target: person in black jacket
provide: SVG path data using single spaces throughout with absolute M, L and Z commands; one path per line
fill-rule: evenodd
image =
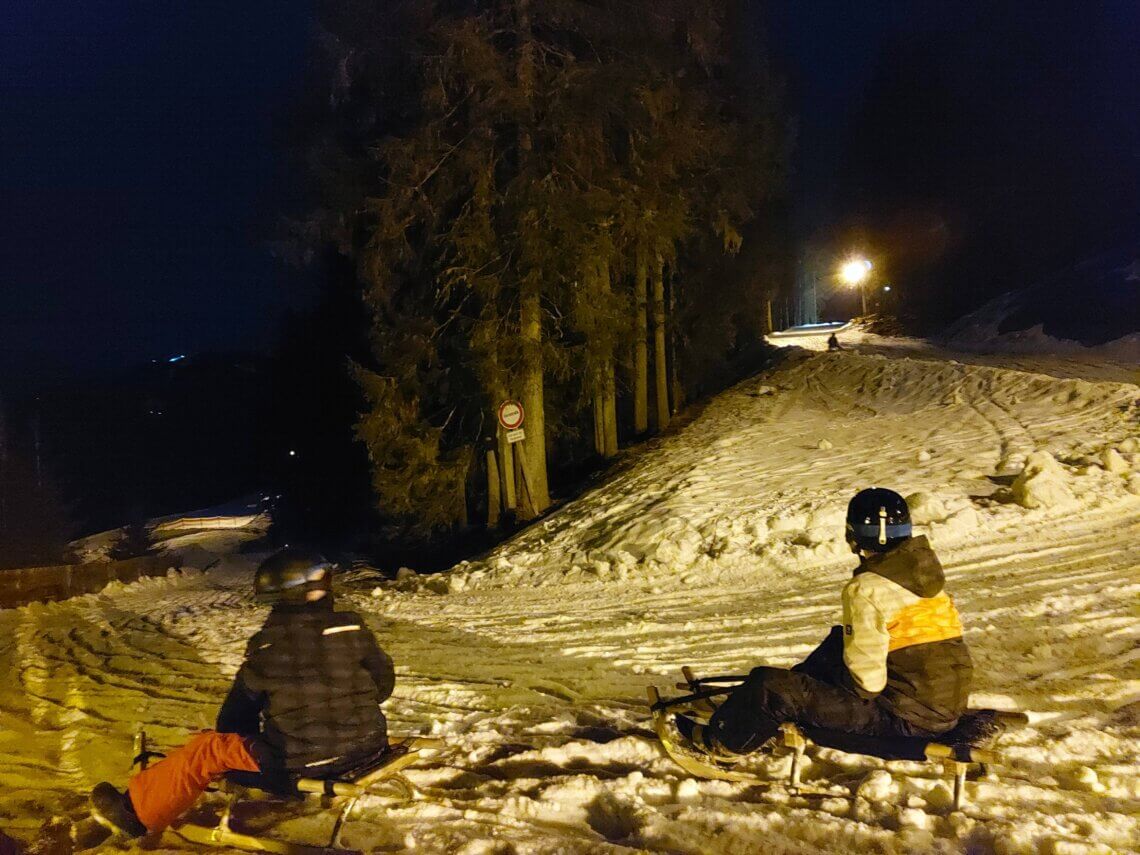
M 331 587 L 333 566 L 319 555 L 290 547 L 275 554 L 259 565 L 254 588 L 259 600 L 274 604 L 267 621 L 248 643 L 245 658 L 218 715 L 216 729 L 200 733 L 168 757 L 132 777 L 125 794 L 104 781 L 91 794 L 93 816 L 103 824 L 132 837 L 162 830 L 183 815 L 211 782 L 226 773 L 240 772 L 255 776 L 259 787 L 287 791 L 290 778 L 331 776 L 387 749 L 387 726 L 379 705 L 391 695 L 394 685 L 394 666 L 357 613 L 334 611 Z
M 696 747 L 717 755 L 739 755 L 761 749 L 777 734 L 780 723 L 787 722 L 871 736 L 936 736 L 953 729 L 967 705 L 973 668 L 957 610 L 944 589 L 943 569 L 925 537 L 913 537 L 908 506 L 897 492 L 874 488 L 859 492 L 849 503 L 846 522 L 847 540 L 861 561 L 842 593 L 844 620 L 804 662 L 789 670 L 767 667 L 754 668 L 745 682 L 735 689 L 705 727 L 682 715 L 676 718 L 677 729 Z

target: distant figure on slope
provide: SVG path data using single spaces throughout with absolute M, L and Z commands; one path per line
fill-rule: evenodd
M 861 491 L 849 502 L 846 525 L 847 541 L 861 561 L 842 593 L 843 621 L 806 660 L 790 670 L 757 666 L 719 708 L 705 727 L 682 715 L 675 720 L 680 733 L 696 747 L 715 755 L 740 755 L 759 750 L 777 735 L 780 723 L 787 722 L 878 737 L 939 735 L 953 729 L 967 705 L 973 668 L 957 610 L 944 588 L 943 570 L 926 537 L 913 537 L 909 510 L 903 497 L 890 490 L 874 488 Z
M 833 332 L 829 337 L 827 343 L 829 351 L 838 351 L 843 349 L 837 337 L 837 334 Z
M 103 781 L 91 793 L 92 813 L 100 823 L 133 838 L 160 831 L 184 815 L 210 783 L 228 772 L 256 773 L 264 790 L 278 787 L 286 793 L 291 777 L 326 777 L 387 750 L 387 725 L 379 704 L 390 696 L 394 685 L 393 663 L 356 613 L 334 611 L 331 584 L 334 566 L 317 554 L 289 547 L 264 560 L 256 573 L 255 590 L 258 600 L 274 604 L 265 624 L 248 642 L 245 659 L 218 714 L 216 730 L 201 732 L 168 757 L 133 776 L 125 794 Z

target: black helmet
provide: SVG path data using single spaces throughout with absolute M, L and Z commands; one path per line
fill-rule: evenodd
M 859 492 L 849 502 L 846 519 L 846 538 L 854 551 L 888 552 L 913 535 L 909 509 L 905 500 L 901 495 L 891 490 L 880 488 L 869 488 Z
M 334 565 L 318 553 L 295 547 L 288 547 L 275 553 L 260 564 L 255 577 L 255 595 L 258 601 L 269 603 L 287 602 L 296 603 L 312 602 L 321 599 L 330 592 Z

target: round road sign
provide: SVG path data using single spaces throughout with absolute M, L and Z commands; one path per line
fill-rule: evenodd
M 524 419 L 524 411 L 522 406 L 519 402 L 511 400 L 506 400 L 499 405 L 497 413 L 499 423 L 505 430 L 515 430 L 522 426 Z

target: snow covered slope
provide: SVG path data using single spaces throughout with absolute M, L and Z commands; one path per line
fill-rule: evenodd
M 1080 344 L 1041 338 L 1035 347 L 1013 347 L 999 339 L 958 342 L 956 347 L 946 342 L 912 337 L 878 335 L 859 325 L 854 325 L 837 335 L 843 348 L 859 353 L 965 363 L 1045 374 L 1064 379 L 1079 379 L 1140 384 L 1140 335 L 1101 347 L 1085 347 Z M 792 346 L 814 351 L 827 351 L 826 336 L 801 336 L 768 337 L 769 343 L 778 346 Z
M 1000 295 L 954 323 L 945 333 L 944 342 L 950 349 L 1016 353 L 1098 352 L 1102 357 L 1135 363 L 1140 360 L 1140 244 L 1133 241 L 1110 252 L 1089 258 L 1066 270 L 1060 270 L 1040 283 Z
M 777 369 L 718 396 L 684 426 L 625 459 L 612 479 L 483 559 L 444 574 L 379 584 L 358 576 L 347 579 L 341 600 L 361 610 L 398 664 L 397 695 L 386 705 L 394 733 L 442 733 L 455 748 L 410 776 L 423 791 L 420 800 L 393 808 L 371 803 L 345 833 L 347 844 L 384 851 L 487 853 L 510 852 L 1100 852 L 1140 850 L 1140 388 L 975 366 L 863 355 L 798 353 Z M 834 797 L 810 799 L 741 784 L 693 781 L 659 754 L 648 726 L 645 685 L 670 686 L 683 663 L 703 672 L 736 673 L 760 662 L 789 666 L 810 649 L 839 617 L 839 589 L 854 563 L 842 542 L 842 510 L 851 492 L 874 483 L 904 491 L 944 560 L 977 665 L 976 703 L 1031 710 L 1034 724 L 1007 739 L 1016 768 L 969 786 L 970 805 L 951 815 L 945 784 L 933 769 L 814 751 L 804 779 L 831 786 Z M 85 790 L 102 778 L 123 782 L 133 728 L 143 722 L 158 743 L 169 745 L 210 724 L 248 636 L 265 616 L 248 595 L 253 558 L 242 556 L 200 575 L 149 581 L 68 602 L 0 612 L 0 827 L 27 839 L 50 813 L 79 817 Z M 292 811 L 276 829 L 283 838 L 317 840 L 333 817 Z M 190 849 L 168 832 L 161 847 Z

